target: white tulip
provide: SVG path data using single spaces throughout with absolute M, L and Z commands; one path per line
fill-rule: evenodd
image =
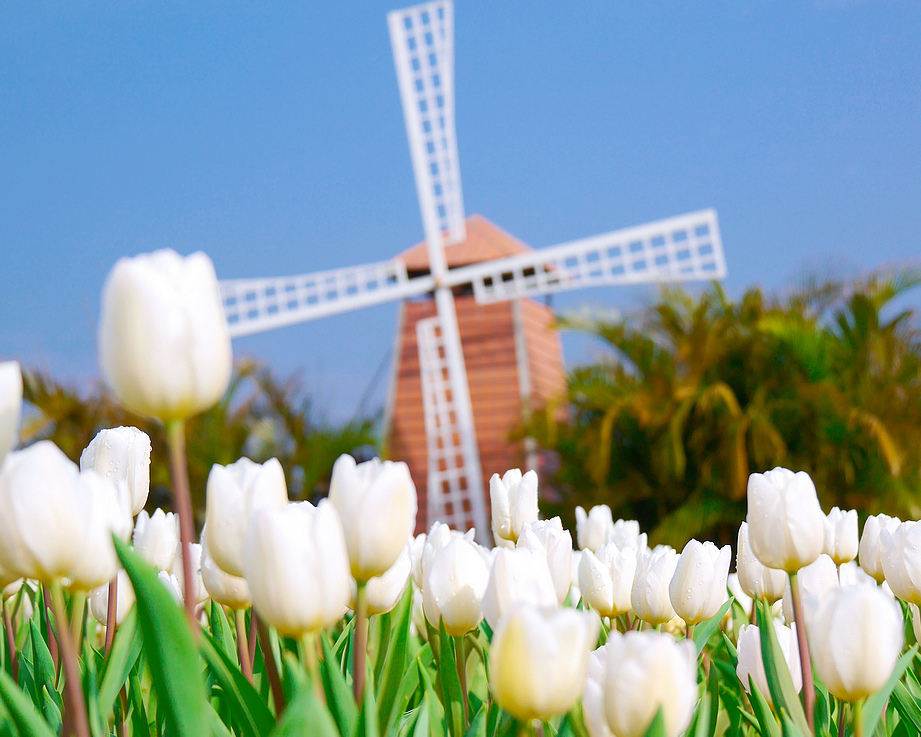
M 822 554 L 811 564 L 800 570 L 796 577 L 798 583 L 801 600 L 807 617 L 810 610 L 818 604 L 827 592 L 839 585 L 838 570 L 830 556 Z M 788 578 L 785 587 L 783 601 L 783 613 L 785 622 L 794 622 L 795 620 L 790 582 Z
M 518 605 L 503 619 L 492 639 L 489 661 L 489 683 L 497 703 L 505 710 L 522 721 L 537 719 L 546 720 L 569 711 L 577 702 L 586 678 L 589 654 L 598 636 L 599 621 L 588 613 L 566 608 L 541 609 L 526 605 Z
M 504 547 L 513 547 L 517 540 L 523 525 L 538 520 L 538 478 L 536 472 L 532 470 L 523 475 L 519 469 L 510 469 L 501 478 L 495 473 L 490 480 L 491 522 L 495 544 Z
M 590 509 L 587 514 L 581 506 L 577 506 L 575 512 L 577 537 L 579 548 L 583 550 L 587 549 L 595 552 L 606 542 L 610 529 L 614 525 L 611 509 L 606 505 L 596 505 Z
M 654 625 L 665 624 L 676 616 L 669 594 L 669 585 L 675 572 L 679 557 L 677 552 L 669 546 L 661 545 L 640 556 L 631 592 L 631 608 L 640 619 Z
M 853 560 L 857 557 L 859 540 L 858 535 L 858 522 L 856 510 L 843 511 L 837 507 L 833 507 L 825 518 L 825 538 L 823 552 L 829 555 L 834 561 L 837 566 Z
M 395 563 L 385 572 L 368 580 L 365 587 L 367 612 L 368 616 L 381 614 L 391 611 L 399 602 L 410 579 L 412 563 L 409 545 L 407 544 Z M 351 608 L 355 609 L 357 590 L 357 585 L 353 580 Z
M 719 548 L 710 541 L 702 543 L 693 539 L 687 543 L 679 558 L 675 571 L 668 588 L 670 600 L 677 615 L 688 624 L 696 624 L 716 615 L 727 598 L 727 580 L 731 558 L 731 549 L 729 545 Z
M 429 567 L 436 553 L 454 539 L 462 538 L 473 542 L 476 530 L 472 529 L 464 533 L 454 530 L 447 525 L 439 521 L 435 521 L 430 529 L 428 535 L 423 534 L 414 539 L 413 546 L 419 548 L 418 557 L 418 563 L 414 562 L 413 576 L 417 586 L 421 589 L 425 587 L 425 581 L 427 580 Z M 420 536 L 422 539 L 421 544 L 417 541 Z M 418 572 L 414 568 L 418 568 Z
M 0 362 L 0 462 L 17 444 L 22 401 L 23 388 L 21 368 L 18 362 L 14 361 Z
M 329 499 L 338 512 L 344 533 L 353 578 L 362 582 L 382 574 L 396 562 L 415 527 L 417 504 L 416 490 L 406 464 L 375 459 L 358 465 L 350 455 L 342 455 L 335 461 L 330 484 Z
M 118 260 L 104 284 L 98 338 L 100 367 L 105 378 L 122 404 L 137 414 L 156 417 L 166 422 L 185 419 L 214 405 L 226 391 L 231 376 L 232 358 L 230 338 L 213 264 L 204 253 L 196 253 L 184 259 L 172 250 L 162 250 L 154 253 Z
M 115 480 L 124 480 L 130 493 L 131 509 L 132 516 L 137 515 L 144 507 L 148 498 L 150 482 L 151 441 L 147 434 L 134 427 L 119 427 L 100 431 L 81 454 L 80 463 L 81 470 L 91 469 L 108 478 Z
M 284 635 L 295 637 L 330 626 L 344 615 L 351 598 L 351 584 L 348 553 L 340 519 L 333 505 L 324 499 L 316 508 L 306 502 L 290 504 L 282 509 L 261 509 L 256 512 L 245 548 L 244 571 L 258 615 Z
M 767 681 L 762 654 L 759 628 L 754 625 L 743 625 L 740 630 L 737 646 L 738 660 L 736 672 L 745 690 L 751 694 L 749 676 L 768 703 L 773 704 Z M 800 692 L 803 684 L 797 637 L 794 630 L 774 620 L 773 626 L 796 693 Z
M 151 516 L 145 511 L 141 511 L 135 523 L 133 535 L 133 544 L 137 553 L 151 565 L 161 571 L 170 572 L 179 542 L 179 536 L 178 517 L 173 513 L 165 513 L 158 507 Z
M 885 578 L 882 564 L 880 546 L 880 532 L 885 529 L 891 532 L 902 523 L 900 519 L 883 514 L 867 517 L 859 543 L 859 561 L 861 568 L 878 582 L 882 582 Z
M 523 548 L 511 549 L 499 548 L 496 552 L 486 589 L 483 595 L 482 608 L 485 619 L 494 632 L 501 619 L 515 604 L 524 603 L 539 607 L 557 607 L 557 599 L 551 575 L 545 557 Z
M 589 657 L 587 675 L 582 694 L 582 709 L 586 727 L 590 737 L 614 737 L 613 733 L 607 723 L 604 702 L 604 685 L 607 675 L 607 650 L 602 646 L 593 651 Z
M 245 457 L 227 466 L 213 465 L 209 474 L 206 487 L 206 522 L 203 537 L 207 537 L 208 550 L 215 563 L 226 572 L 237 577 L 243 576 L 243 549 L 249 529 L 249 524 L 256 510 L 263 508 L 283 508 L 289 502 L 283 468 L 277 459 L 273 458 L 263 464 L 256 463 Z
M 424 580 L 422 570 L 423 553 L 427 542 L 427 534 L 423 532 L 414 537 L 410 545 L 410 552 L 412 564 L 411 571 L 411 575 L 413 582 L 418 589 L 422 588 Z
M 606 542 L 615 544 L 619 548 L 633 547 L 640 551 L 644 551 L 648 549 L 647 542 L 647 535 L 640 532 L 639 522 L 632 520 L 627 520 L 619 519 L 613 523 L 613 526 L 609 528 Z
M 753 599 L 765 598 L 771 604 L 781 599 L 787 579 L 787 575 L 785 571 L 764 566 L 755 556 L 751 549 L 749 538 L 749 523 L 742 521 L 738 534 L 737 557 L 737 569 L 740 586 L 745 593 Z
M 809 475 L 804 472 L 794 473 L 790 470 L 778 467 L 764 474 L 752 473 L 748 483 L 748 508 L 747 519 L 752 552 L 766 566 L 792 573 L 811 563 L 823 552 L 825 534 L 825 516 L 822 512 L 815 487 Z
M 900 607 L 875 586 L 860 585 L 831 590 L 807 619 L 809 640 L 813 666 L 820 679 L 834 696 L 845 701 L 858 701 L 881 689 L 889 678 L 899 657 L 904 640 L 903 618 Z
M 190 546 L 190 564 L 193 575 L 193 584 L 191 590 L 194 598 L 193 605 L 197 607 L 205 603 L 209 596 L 208 591 L 204 584 L 202 568 L 203 556 L 203 546 L 193 542 Z M 183 599 L 185 595 L 184 580 L 184 568 L 181 553 L 182 546 L 180 542 L 175 551 L 173 561 L 170 568 L 171 573 L 178 581 Z
M 124 569 L 120 569 L 117 574 L 116 601 L 115 620 L 117 625 L 121 625 L 128 613 L 135 604 L 136 598 L 130 579 Z M 89 605 L 90 611 L 95 620 L 103 625 L 107 625 L 109 583 L 105 583 L 92 591 L 89 597 Z
M 208 596 L 214 601 L 235 610 L 243 610 L 249 608 L 252 603 L 252 599 L 248 584 L 245 578 L 232 575 L 224 570 L 214 561 L 206 542 L 206 527 L 203 531 L 201 550 L 201 581 Z
M 59 580 L 78 589 L 92 589 L 115 576 L 118 564 L 111 536 L 127 537 L 131 529 L 131 519 L 127 504 L 127 490 L 122 482 L 110 481 L 92 471 L 82 473 L 51 441 L 41 441 L 21 451 L 9 453 L 0 468 L 0 566 L 16 577 L 32 578 L 48 584 Z
M 423 610 L 427 620 L 437 629 L 443 620 L 447 634 L 458 636 L 465 634 L 478 626 L 483 617 L 482 602 L 489 580 L 490 572 L 486 562 L 476 548 L 476 543 L 463 538 L 455 538 L 436 552 L 431 562 L 422 592 Z
M 921 604 L 921 522 L 911 521 L 902 523 L 890 531 L 885 528 L 881 530 L 879 536 L 880 558 L 886 580 L 893 592 L 899 599 L 915 605 Z
M 183 605 L 183 598 L 182 585 L 176 576 L 161 569 L 158 573 L 158 579 L 163 586 L 168 590 L 170 594 L 179 605 Z
M 612 543 L 607 543 L 599 548 L 596 554 L 587 549 L 582 551 L 579 575 L 579 588 L 587 604 L 603 616 L 610 617 L 618 616 L 631 610 L 631 595 L 636 572 L 638 557 L 643 554 L 631 547 L 619 549 Z
M 752 615 L 754 600 L 744 591 L 740 583 L 738 573 L 730 573 L 727 579 L 727 587 L 729 592 L 740 605 L 748 616 Z
M 517 543 L 517 547 L 525 547 L 546 557 L 556 593 L 558 603 L 562 604 L 569 593 L 572 575 L 571 571 L 573 550 L 571 533 L 563 528 L 559 516 L 550 520 L 527 523 L 523 526 Z
M 660 708 L 663 714 L 664 730 L 667 737 L 676 737 L 690 725 L 697 698 L 697 656 L 692 642 L 685 640 L 678 642 L 672 635 L 650 631 L 631 631 L 624 635 L 612 630 L 606 645 L 607 671 L 604 687 L 604 703 L 608 726 L 617 737 L 639 737 L 643 736 Z

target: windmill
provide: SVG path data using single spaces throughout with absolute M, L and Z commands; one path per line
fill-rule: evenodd
M 462 287 L 484 304 L 594 286 L 723 278 L 725 266 L 716 213 L 705 210 L 555 246 L 449 269 L 444 249 L 467 239 L 454 121 L 453 8 L 450 0 L 440 0 L 388 13 L 388 23 L 424 229 L 428 272 L 411 276 L 399 259 L 292 277 L 221 281 L 223 304 L 233 338 L 388 302 L 432 294 L 436 314 L 418 323 L 417 332 L 428 464 L 425 515 L 428 524 L 439 518 L 460 529 L 474 525 L 480 536 L 488 536 L 489 524 L 473 414 L 453 291 Z

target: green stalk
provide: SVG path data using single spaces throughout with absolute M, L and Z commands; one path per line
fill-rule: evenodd
M 108 589 L 108 596 L 106 618 L 105 642 L 104 653 L 107 657 L 113 645 L 116 627 L 117 609 L 117 575 L 109 582 Z
M 326 704 L 326 697 L 321 678 L 318 661 L 317 646 L 317 635 L 313 632 L 309 632 L 302 635 L 301 640 L 301 653 L 317 700 L 322 704 Z
M 194 589 L 191 556 L 191 547 L 194 537 L 194 522 L 186 459 L 184 420 L 172 420 L 167 426 L 169 441 L 171 474 L 173 489 L 173 502 L 179 517 L 180 538 L 182 553 L 184 600 L 187 617 L 193 632 L 198 632 L 194 609 Z
M 466 659 L 464 641 L 464 635 L 454 636 L 456 666 L 463 699 L 464 726 L 465 732 L 469 727 L 469 706 L 466 675 Z
M 815 692 L 803 610 L 796 572 L 789 573 L 797 637 L 800 654 L 801 669 L 803 685 L 803 697 L 805 717 L 812 734 L 815 734 L 814 716 L 815 698 Z
M 864 700 L 859 700 L 852 703 L 853 733 L 855 737 L 865 737 L 865 733 L 862 715 Z
M 3 613 L 3 620 L 6 637 L 8 654 L 11 664 L 11 671 L 14 682 L 18 685 L 18 654 L 15 641 L 15 634 L 10 613 L 5 603 L 2 603 Z
M 245 610 L 235 609 L 234 616 L 237 639 L 237 648 L 242 672 L 250 683 L 253 684 L 253 666 L 252 661 L 249 656 L 249 645 L 247 639 L 245 616 Z
M 357 581 L 355 632 L 353 646 L 353 692 L 357 704 L 362 705 L 365 682 L 365 664 L 367 652 L 368 630 L 367 599 L 366 582 Z
M 265 623 L 260 617 L 257 621 L 257 633 L 262 648 L 267 677 L 269 681 L 276 713 L 276 720 L 280 719 L 286 707 L 285 697 L 268 629 Z M 252 616 L 256 616 L 255 610 Z
M 65 718 L 65 725 L 70 724 L 76 737 L 89 737 L 90 733 L 86 708 L 80 675 L 80 666 L 71 631 L 68 626 L 66 606 L 63 589 L 60 582 L 55 582 L 51 587 L 52 604 L 55 617 L 57 633 L 60 643 L 60 650 L 65 678 L 66 709 L 70 716 L 69 720 Z

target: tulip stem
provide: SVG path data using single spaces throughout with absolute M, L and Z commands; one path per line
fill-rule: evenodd
M 464 635 L 454 637 L 456 665 L 463 701 L 464 724 L 465 732 L 469 727 L 469 706 L 466 676 L 466 658 L 464 640 Z
M 686 629 L 686 639 L 693 642 L 695 626 L 694 624 L 687 624 Z
M 804 615 L 796 571 L 789 573 L 798 645 L 800 652 L 800 657 L 803 686 L 803 700 L 806 720 L 812 734 L 815 734 L 814 718 L 815 692 Z
M 245 616 L 245 610 L 239 609 L 234 609 L 234 615 L 237 639 L 237 646 L 241 669 L 248 681 L 253 684 L 253 668 L 252 661 L 249 657 L 249 645 L 247 639 Z M 212 605 L 219 606 L 215 601 Z
M 853 733 L 855 737 L 864 737 L 865 731 L 862 716 L 862 712 L 863 700 L 856 700 L 852 705 Z
M 367 597 L 366 582 L 357 581 L 355 632 L 353 646 L 353 691 L 356 702 L 361 706 L 363 697 L 365 681 L 365 662 L 367 650 L 368 632 Z
M 65 689 L 67 700 L 66 711 L 71 715 L 69 719 L 65 718 L 65 724 L 70 724 L 77 737 L 90 737 L 86 706 L 80 676 L 79 662 L 71 630 L 68 626 L 66 608 L 63 589 L 59 581 L 51 585 L 52 605 L 55 617 L 57 634 L 60 644 L 60 651 L 65 677 Z
M 11 673 L 14 681 L 18 686 L 18 654 L 15 641 L 15 634 L 10 613 L 5 603 L 2 604 L 3 612 L 3 620 L 6 638 L 8 654 L 11 664 Z
M 250 608 L 250 616 L 248 640 L 248 656 L 250 664 L 253 665 L 255 661 L 256 644 L 258 639 L 257 629 L 258 619 L 254 608 Z
M 57 640 L 52 629 L 51 617 L 49 613 L 52 611 L 52 600 L 51 593 L 47 586 L 43 584 L 41 588 L 42 590 L 42 601 L 45 609 L 46 639 L 56 673 L 56 682 L 60 681 L 57 674 L 59 674 L 60 660 Z
M 317 635 L 313 632 L 308 632 L 303 634 L 301 641 L 301 645 L 302 657 L 305 662 L 306 668 L 317 700 L 322 704 L 326 705 L 326 697 L 321 677 L 318 663 L 317 646 Z
M 72 633 L 72 637 L 76 651 L 78 655 L 82 652 L 83 636 L 86 614 L 86 594 L 83 592 L 75 592 L 71 598 L 71 612 L 70 625 Z
M 191 553 L 191 547 L 194 536 L 194 524 L 186 458 L 184 420 L 174 420 L 169 422 L 167 427 L 169 440 L 170 460 L 174 504 L 179 517 L 180 539 L 182 554 L 184 601 L 187 617 L 194 634 L 198 630 L 194 610 L 195 600 Z
M 267 625 L 260 617 L 257 622 L 257 629 L 259 641 L 262 647 L 263 657 L 276 711 L 276 720 L 280 719 L 286 707 L 285 697 L 279 674 Z M 253 617 L 257 616 L 254 610 Z
M 108 595 L 106 617 L 106 625 L 104 654 L 107 657 L 113 645 L 116 627 L 117 611 L 117 576 L 108 583 Z

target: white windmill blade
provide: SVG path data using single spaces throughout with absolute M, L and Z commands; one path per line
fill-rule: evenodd
M 453 21 L 453 6 L 448 0 L 441 0 L 388 13 L 388 24 L 420 205 L 426 235 L 429 239 L 431 233 L 446 234 L 445 245 L 465 240 L 465 222 L 455 127 Z
M 449 285 L 472 284 L 476 300 L 485 303 L 593 286 L 719 279 L 725 276 L 726 270 L 716 211 L 708 209 L 497 260 L 472 265 L 450 271 L 447 280 Z
M 390 261 L 289 277 L 275 278 L 226 280 L 220 282 L 222 301 L 232 338 L 261 332 L 314 319 L 430 292 L 435 288 L 435 279 L 430 276 L 408 278 L 405 264 L 401 261 Z

